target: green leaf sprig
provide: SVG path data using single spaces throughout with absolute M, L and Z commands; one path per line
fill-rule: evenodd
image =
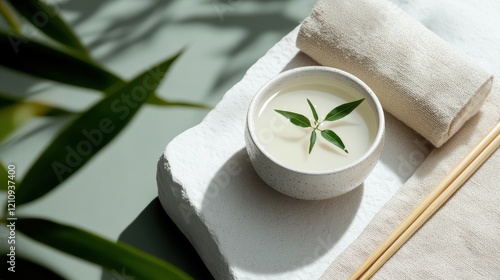
M 291 123 L 297 126 L 305 128 L 313 128 L 310 136 L 309 149 L 308 151 L 310 155 L 316 141 L 317 135 L 316 131 L 320 131 L 322 137 L 345 152 L 349 153 L 340 137 L 332 130 L 322 130 L 318 127 L 325 121 L 336 121 L 348 115 L 366 99 L 364 98 L 358 100 L 340 105 L 331 110 L 326 116 L 324 120 L 320 122 L 315 108 L 309 99 L 307 99 L 308 104 L 312 112 L 314 120 L 314 124 L 311 124 L 310 120 L 304 115 L 288 111 L 279 110 L 275 109 L 275 111 L 291 121 Z

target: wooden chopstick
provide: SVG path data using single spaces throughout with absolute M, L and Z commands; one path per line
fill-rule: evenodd
M 349 279 L 367 279 L 373 275 L 408 239 L 445 201 L 459 188 L 500 145 L 500 120 L 465 156 L 441 181 L 433 190 L 381 244 L 377 248 L 351 276 Z

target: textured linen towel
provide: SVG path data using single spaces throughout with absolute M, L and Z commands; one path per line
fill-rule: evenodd
M 478 111 L 490 92 L 493 77 L 465 56 L 455 50 L 443 40 L 390 2 L 383 0 L 320 0 L 309 17 L 304 21 L 299 32 L 297 47 L 321 64 L 342 69 L 357 76 L 370 86 L 382 103 L 383 108 L 427 139 L 436 147 L 441 146 L 453 135 Z
M 380 269 L 371 279 L 500 279 L 500 171 L 500 150 L 497 150 L 475 173 Z M 442 147 L 433 151 L 412 176 L 395 195 L 379 212 L 361 234 L 333 263 L 326 271 L 321 279 L 347 279 L 391 232 L 404 219 L 453 167 L 500 118 L 500 84 L 495 81 L 492 93 L 478 114 L 465 124 L 463 128 Z
M 357 75 L 373 89 L 380 99 L 384 108 L 440 148 L 433 151 L 414 174 L 374 218 L 359 237 L 334 261 L 324 274 L 322 279 L 347 279 L 392 231 L 440 181 L 466 153 L 500 118 L 500 84 L 492 81 L 491 76 L 399 9 L 385 0 L 368 0 L 332 1 L 320 0 L 310 17 L 303 23 L 297 41 L 297 46 L 321 64 L 343 69 Z M 373 279 L 500 279 L 500 172 L 500 151 L 496 151 L 482 166 L 395 254 L 373 277 Z M 493 85 L 492 95 L 487 96 Z

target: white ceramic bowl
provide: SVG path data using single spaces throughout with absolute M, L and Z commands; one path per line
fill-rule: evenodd
M 248 110 L 245 134 L 247 152 L 254 168 L 257 173 L 269 186 L 282 193 L 295 198 L 311 200 L 316 200 L 332 198 L 348 192 L 361 185 L 373 169 L 378 160 L 382 150 L 385 127 L 383 110 L 377 98 L 371 89 L 358 78 L 344 71 L 334 68 L 319 66 L 309 66 L 289 70 L 278 75 L 262 87 L 256 94 L 251 102 Z M 280 163 L 274 159 L 258 140 L 255 127 L 255 118 L 264 102 L 286 84 L 297 80 L 310 77 L 326 78 L 350 86 L 363 96 L 373 111 L 376 119 L 376 134 L 373 142 L 366 152 L 351 164 L 334 169 L 321 171 L 308 171 L 295 169 Z

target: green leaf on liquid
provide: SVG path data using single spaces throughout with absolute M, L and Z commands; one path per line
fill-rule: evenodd
M 290 120 L 290 122 L 297 126 L 302 127 L 311 127 L 311 124 L 308 118 L 303 115 L 297 113 L 286 111 L 278 110 L 274 110 L 278 113 Z
M 347 153 L 348 153 L 347 149 L 346 149 L 344 144 L 339 136 L 334 132 L 330 130 L 322 130 L 321 133 L 322 137 L 331 143 L 340 148 Z
M 58 108 L 55 108 L 50 105 L 43 104 L 35 101 L 30 101 L 26 102 L 23 100 L 16 102 L 11 99 L 4 98 L 0 92 L 0 102 L 7 101 L 0 105 L 0 142 L 6 138 L 17 129 L 36 116 L 47 116 L 51 117 L 69 115 L 73 112 Z
M 314 146 L 316 139 L 317 135 L 316 134 L 316 130 L 313 130 L 311 134 L 310 141 L 309 150 L 309 154 L 310 154 Z
M 318 116 L 314 106 L 308 98 L 307 101 L 313 114 L 313 116 L 316 122 L 318 121 Z
M 288 119 L 294 124 L 300 127 L 309 128 L 313 129 L 310 136 L 308 153 L 311 153 L 316 141 L 317 135 L 316 130 L 320 131 L 323 138 L 334 145 L 340 148 L 345 152 L 348 153 L 348 151 L 345 146 L 341 139 L 336 133 L 331 130 L 323 130 L 319 128 L 321 124 L 325 121 L 334 121 L 343 118 L 349 114 L 365 100 L 365 98 L 364 98 L 351 102 L 345 103 L 336 107 L 329 112 L 323 121 L 319 122 L 318 114 L 314 106 L 310 100 L 306 99 L 315 120 L 313 127 L 308 118 L 303 115 L 297 113 L 275 109 L 276 112 L 282 115 Z
M 329 112 L 325 118 L 325 121 L 334 121 L 342 118 L 348 115 L 349 114 L 359 105 L 366 99 L 364 98 L 360 99 L 352 102 L 346 103 L 336 107 Z

